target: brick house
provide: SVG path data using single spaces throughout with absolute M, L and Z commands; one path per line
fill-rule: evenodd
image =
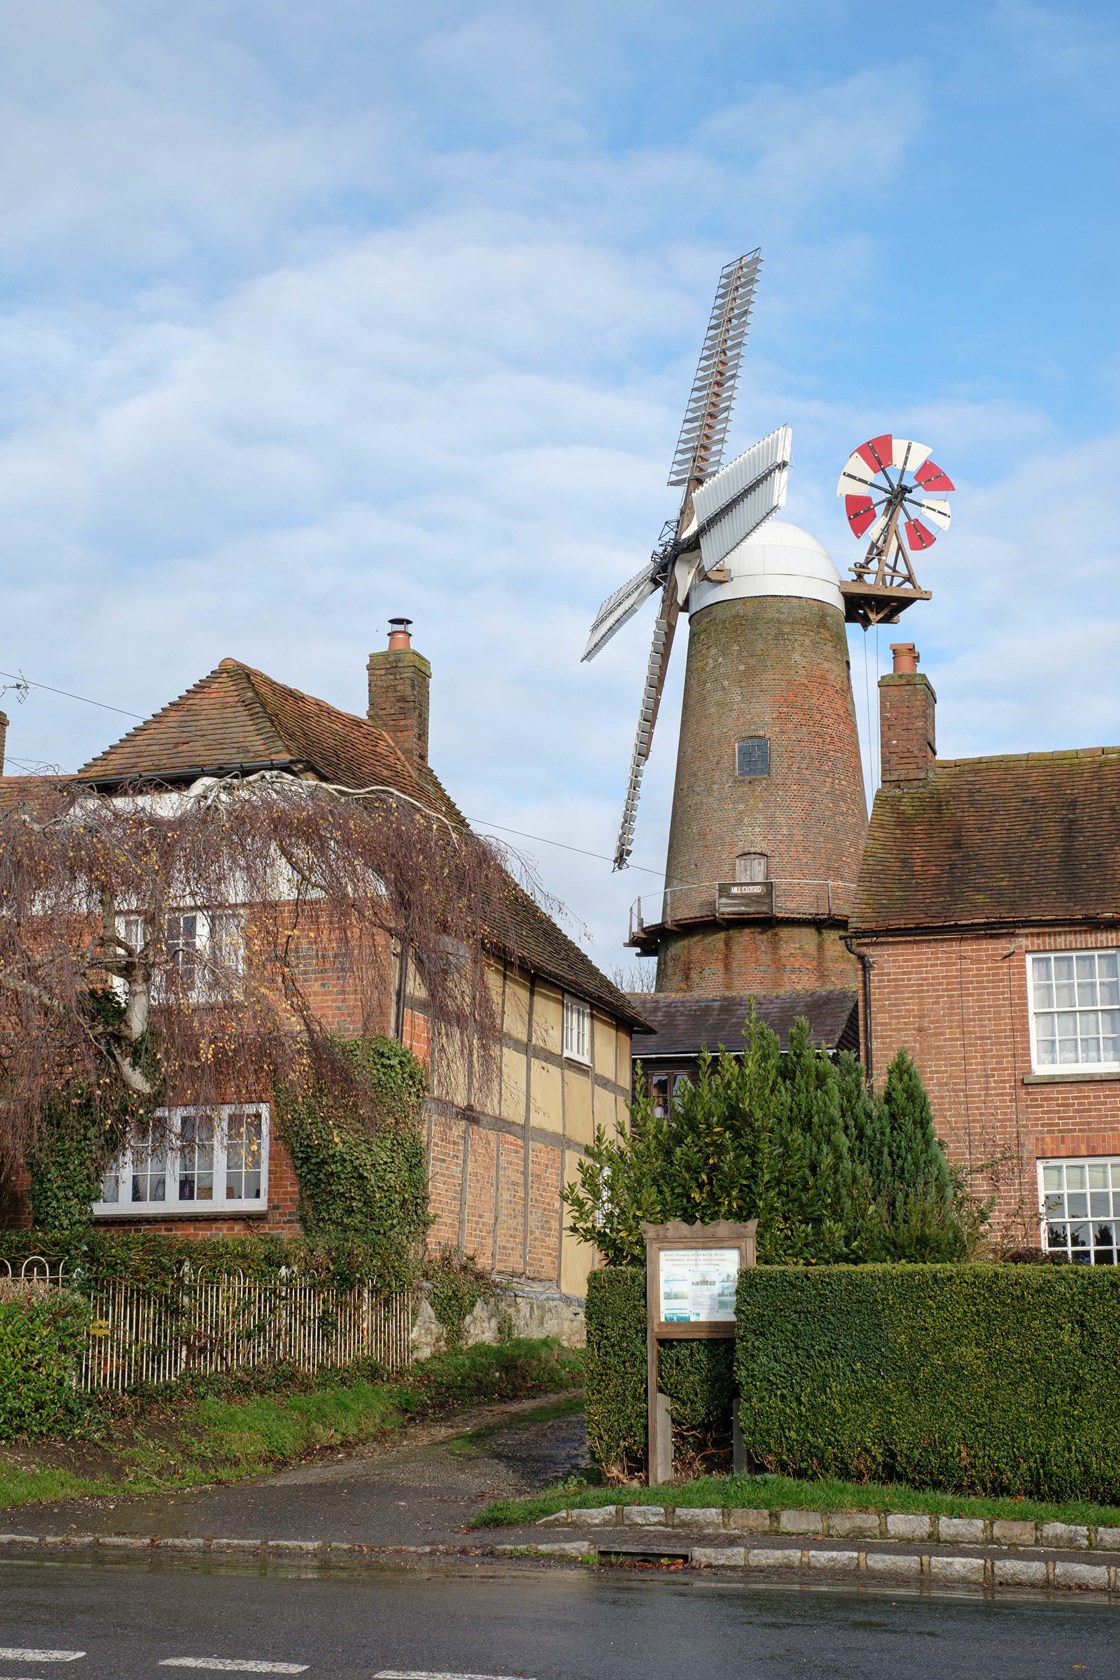
M 922 1072 L 948 1153 L 972 1175 L 975 1187 L 996 1195 L 992 1236 L 1010 1249 L 1040 1246 L 1085 1263 L 1117 1263 L 1120 1222 L 1120 747 L 947 760 L 935 754 L 935 695 L 911 644 L 897 644 L 893 672 L 880 680 L 882 784 L 876 796 L 851 925 L 852 948 L 862 961 L 862 1050 L 869 1072 L 879 1076 L 899 1047 L 909 1049 Z
M 610 1131 L 626 1124 L 630 1084 L 630 1034 L 642 1016 L 559 927 L 511 881 L 505 911 L 517 960 L 488 949 L 489 976 L 500 1015 L 500 1077 L 481 1090 L 447 1052 L 438 1052 L 421 988 L 398 952 L 384 949 L 386 984 L 372 997 L 325 952 L 310 986 L 318 1021 L 344 1037 L 378 1030 L 402 1039 L 426 1066 L 431 1088 L 425 1115 L 433 1244 L 461 1247 L 489 1269 L 579 1295 L 594 1255 L 565 1230 L 560 1192 L 598 1124 Z M 75 780 L 102 792 L 185 789 L 202 777 L 272 771 L 352 789 L 387 788 L 464 827 L 464 819 L 427 762 L 430 665 L 411 645 L 406 621 L 395 621 L 388 648 L 368 660 L 368 715 L 350 715 L 229 658 L 178 698 L 82 767 Z M 139 1138 L 107 1175 L 94 1220 L 121 1228 L 149 1227 L 189 1234 L 299 1231 L 298 1183 L 282 1140 L 272 1132 L 268 1093 L 253 1089 L 209 1110 L 175 1110 L 171 1145 L 156 1153 Z M 17 802 L 34 793 L 34 778 L 0 776 L 0 801 Z M 207 916 L 186 907 L 179 939 L 203 939 Z M 6 721 L 0 713 L 0 773 Z

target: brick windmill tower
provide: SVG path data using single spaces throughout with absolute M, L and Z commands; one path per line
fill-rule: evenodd
M 614 865 L 625 868 L 632 844 L 641 775 L 652 738 L 676 621 L 683 610 L 691 617 L 665 888 L 633 906 L 628 944 L 657 960 L 656 993 L 640 1002 L 658 1031 L 634 1049 L 656 1080 L 690 1072 L 701 1047 L 738 1044 L 749 998 L 783 1037 L 797 1015 L 807 1015 L 819 1043 L 857 1046 L 857 963 L 844 944 L 867 828 L 867 807 L 848 657 L 846 622 L 892 622 L 913 599 L 928 598 L 897 564 L 864 564 L 844 583 L 826 550 L 809 532 L 771 518 L 785 503 L 790 453 L 790 429 L 782 427 L 720 471 L 720 461 L 760 258 L 758 251 L 723 270 L 670 481 L 685 488 L 680 514 L 643 571 L 603 604 L 583 657 L 589 659 L 658 588 L 662 594 Z M 873 536 L 897 558 L 898 513 L 889 532 L 875 503 Z M 867 471 L 857 454 L 855 491 L 865 494 Z M 873 441 L 888 448 L 917 449 L 888 438 Z

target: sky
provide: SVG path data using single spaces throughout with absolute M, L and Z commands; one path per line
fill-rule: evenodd
M 10 715 L 8 772 L 74 768 L 231 655 L 352 712 L 365 710 L 365 662 L 396 613 L 414 619 L 414 644 L 433 661 L 431 762 L 475 825 L 516 845 L 566 907 L 567 927 L 607 973 L 634 960 L 624 946 L 628 906 L 663 870 L 683 663 L 681 645 L 646 777 L 631 870 L 610 870 L 653 614 L 652 603 L 589 665 L 579 658 L 599 601 L 641 566 L 678 497 L 665 483 L 719 268 L 756 244 L 765 257 L 726 458 L 783 422 L 795 431 L 788 518 L 814 531 L 844 572 L 859 556 L 833 492 L 850 449 L 882 430 L 927 442 L 956 483 L 953 527 L 921 565 L 932 599 L 877 636 L 852 629 L 852 674 L 873 790 L 875 682 L 893 635 L 915 640 L 938 695 L 938 751 L 952 756 L 1120 742 L 1120 526 L 1116 508 L 1120 386 L 1119 13 L 1104 3 L 960 0 L 874 12 L 839 0 L 524 2 L 474 0 L 6 0 L 0 19 L 0 704 Z

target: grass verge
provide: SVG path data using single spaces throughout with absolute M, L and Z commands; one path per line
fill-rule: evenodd
M 290 1388 L 236 1398 L 214 1394 L 169 1397 L 123 1416 L 101 1417 L 96 1440 L 14 1443 L 0 1449 L 0 1507 L 81 1497 L 148 1493 L 209 1483 L 232 1482 L 303 1459 L 315 1451 L 393 1438 L 411 1422 L 467 1405 L 487 1404 L 570 1388 L 582 1381 L 581 1353 L 545 1339 L 514 1341 L 499 1347 L 477 1346 L 418 1362 L 389 1380 L 336 1373 L 328 1380 L 293 1379 Z
M 704 1477 L 683 1484 L 633 1488 L 564 1484 L 523 1499 L 495 1501 L 476 1515 L 471 1526 L 478 1528 L 525 1525 L 565 1508 L 579 1509 L 610 1504 L 654 1504 L 669 1507 L 716 1507 L 776 1510 L 794 1508 L 826 1512 L 854 1509 L 919 1514 L 985 1517 L 1120 1526 L 1120 1509 L 1083 1502 L 1049 1503 L 1017 1498 L 972 1497 L 912 1489 L 904 1486 L 851 1483 L 835 1480 L 802 1481 L 776 1476 L 729 1475 Z

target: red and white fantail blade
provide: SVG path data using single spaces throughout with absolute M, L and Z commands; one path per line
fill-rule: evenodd
M 951 521 L 951 509 L 948 503 L 939 499 L 918 500 L 916 504 L 924 518 L 943 531 L 949 528 Z
M 891 463 L 895 468 L 915 473 L 927 460 L 932 452 L 931 447 L 911 441 L 894 437 L 893 443 Z
M 910 547 L 917 551 L 927 549 L 933 545 L 936 540 L 935 534 L 919 520 L 911 519 L 906 522 L 905 529 L 907 541 Z
M 915 482 L 921 485 L 925 491 L 949 492 L 954 490 L 955 486 L 942 469 L 931 460 L 927 460 L 915 474 Z
M 884 434 L 870 440 L 858 447 L 855 452 L 872 474 L 876 474 L 892 463 L 893 455 L 893 440 L 891 434 Z
M 871 498 L 865 495 L 846 495 L 845 500 L 845 510 L 848 522 L 853 532 L 857 537 L 861 537 L 877 517 L 875 506 Z

